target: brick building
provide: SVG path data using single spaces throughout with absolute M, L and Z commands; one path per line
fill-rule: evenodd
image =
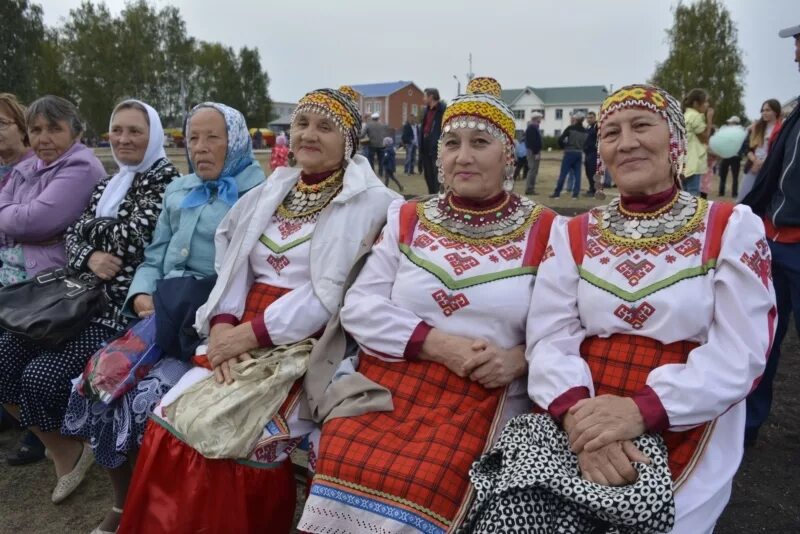
M 381 116 L 380 120 L 394 130 L 399 131 L 410 113 L 419 116 L 424 106 L 424 93 L 417 85 L 410 81 L 398 81 L 394 82 L 355 85 L 350 86 L 361 96 L 358 103 L 362 114 L 368 116 L 377 111 Z

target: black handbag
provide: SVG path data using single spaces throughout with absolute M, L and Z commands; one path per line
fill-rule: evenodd
M 25 338 L 44 348 L 56 349 L 77 335 L 87 327 L 91 319 L 102 313 L 109 301 L 105 293 L 102 280 L 90 273 L 80 273 L 64 268 L 54 268 L 42 271 L 32 278 L 0 289 L 0 328 Z

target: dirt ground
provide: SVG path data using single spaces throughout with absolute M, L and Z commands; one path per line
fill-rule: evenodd
M 770 419 L 762 430 L 759 443 L 746 451 L 742 465 L 735 480 L 732 498 L 716 529 L 718 534 L 743 534 L 760 533 L 789 534 L 800 533 L 800 386 L 800 341 L 793 329 L 784 343 L 782 364 L 775 383 L 775 401 Z M 8 467 L 4 460 L 22 433 L 16 431 L 0 433 L 0 534 L 57 533 L 88 533 L 98 524 L 111 504 L 110 482 L 100 468 L 94 465 L 87 479 L 73 495 L 60 505 L 50 503 L 50 494 L 55 483 L 53 467 L 47 460 L 25 467 Z M 559 165 L 558 155 L 554 154 L 542 162 L 537 189 L 540 194 L 534 199 L 553 207 L 563 214 L 574 214 L 596 204 L 596 200 L 583 197 L 574 201 L 565 194 L 553 201 L 545 197 L 552 192 Z M 397 175 L 406 188 L 406 194 L 422 194 L 426 191 L 421 176 L 404 177 L 400 163 Z M 257 155 L 265 165 L 269 158 L 265 152 Z M 185 164 L 176 156 L 176 163 L 185 170 Z M 522 192 L 523 185 L 518 182 L 515 190 Z

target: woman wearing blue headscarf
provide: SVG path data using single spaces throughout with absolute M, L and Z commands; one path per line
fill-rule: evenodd
M 219 103 L 204 103 L 193 108 L 188 120 L 188 149 L 195 173 L 176 178 L 166 189 L 163 206 L 151 243 L 145 251 L 145 259 L 138 269 L 129 289 L 123 310 L 130 317 L 146 317 L 154 312 L 153 296 L 158 281 L 182 277 L 206 278 L 214 274 L 214 236 L 217 226 L 239 197 L 265 180 L 264 172 L 253 156 L 251 144 L 244 118 L 237 110 Z M 114 506 L 95 532 L 114 532 L 119 523 L 135 460 L 149 414 L 160 399 L 192 365 L 173 354 L 166 354 L 132 390 L 110 404 L 90 400 L 76 390 L 72 393 L 62 430 L 63 434 L 80 438 L 89 442 L 93 448 L 96 462 L 108 471 L 114 491 Z

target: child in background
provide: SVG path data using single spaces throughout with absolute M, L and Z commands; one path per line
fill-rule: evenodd
M 272 150 L 270 161 L 270 169 L 273 170 L 279 167 L 285 167 L 288 163 L 288 155 L 289 151 L 287 145 L 287 140 L 285 136 L 281 134 L 276 139 L 275 145 Z
M 385 137 L 383 140 L 384 151 L 383 160 L 384 183 L 388 186 L 390 178 L 398 187 L 401 194 L 404 190 L 402 184 L 395 178 L 396 162 L 396 157 L 393 139 L 390 137 Z

